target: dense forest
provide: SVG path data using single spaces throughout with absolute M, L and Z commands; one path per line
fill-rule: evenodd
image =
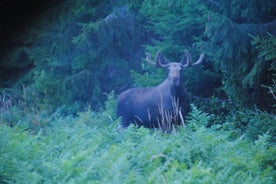
M 22 24 L 11 19 L 1 31 L 0 63 L 0 183 L 267 183 L 276 183 L 276 15 L 276 3 L 272 0 L 178 0 L 97 0 L 61 1 L 51 1 L 38 8 L 38 3 Z M 117 129 L 121 118 L 116 117 L 116 99 L 121 92 L 131 87 L 154 86 L 162 82 L 166 77 L 166 71 L 149 65 L 146 61 L 146 52 L 154 57 L 159 49 L 172 62 L 179 62 L 184 54 L 185 49 L 189 50 L 194 61 L 200 53 L 205 53 L 205 58 L 201 65 L 185 69 L 182 73 L 181 77 L 188 91 L 192 109 L 185 118 L 185 125 L 170 133 L 132 126 L 124 130 Z M 12 2 L 9 6 L 11 12 L 17 9 Z M 24 8 L 28 8 L 29 4 L 20 3 Z M 6 14 L 2 12 L 0 17 L 5 19 Z M 6 0 L 0 6 L 5 9 Z

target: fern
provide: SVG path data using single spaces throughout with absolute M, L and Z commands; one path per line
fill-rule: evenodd
M 276 48 L 275 50 L 276 44 L 276 37 L 273 35 L 269 33 L 267 33 L 267 35 L 263 37 L 259 36 L 261 35 L 254 36 L 250 36 L 254 39 L 251 42 L 251 44 L 255 46 L 258 50 L 260 53 L 259 52 L 259 57 L 265 57 L 263 58 L 267 61 L 274 61 L 275 63 L 276 55 Z
M 188 117 L 187 119 L 189 123 L 189 127 L 190 127 L 195 130 L 196 130 L 204 126 L 207 126 L 211 119 L 212 119 L 212 115 L 205 113 L 199 110 L 196 106 L 192 104 L 191 107 L 191 112 Z
M 176 134 L 165 134 L 160 131 L 152 131 L 148 129 L 131 126 L 123 131 L 114 130 L 114 125 L 106 123 L 101 113 L 94 113 L 89 110 L 80 114 L 76 117 L 58 118 L 52 121 L 53 127 L 46 128 L 43 132 L 33 135 L 20 128 L 13 128 L 0 124 L 0 149 L 1 159 L 0 168 L 1 182 L 15 182 L 28 183 L 32 182 L 67 183 L 85 183 L 89 182 L 98 183 L 157 183 L 164 182 L 171 183 L 194 182 L 207 183 L 218 182 L 267 183 L 274 183 L 276 178 L 272 178 L 275 174 L 273 162 L 276 149 L 274 145 L 269 144 L 267 135 L 260 136 L 254 143 L 247 140 L 245 136 L 229 140 L 230 131 L 217 130 L 205 127 L 206 122 L 211 121 L 211 116 L 193 107 L 191 118 L 187 120 L 188 128 L 179 130 Z M 196 129 L 189 127 L 197 123 Z

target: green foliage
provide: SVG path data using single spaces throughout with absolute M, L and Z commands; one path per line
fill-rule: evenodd
M 171 52 L 179 52 L 183 51 L 183 45 L 186 44 L 191 46 L 193 42 L 193 37 L 189 37 L 186 35 L 192 35 L 196 37 L 201 34 L 204 29 L 204 10 L 204 6 L 195 1 L 173 1 L 169 2 L 165 0 L 161 0 L 155 1 L 144 1 L 141 8 L 140 12 L 143 17 L 140 17 L 148 19 L 147 23 L 148 28 L 161 38 L 163 43 L 160 43 L 164 50 L 168 50 L 168 48 Z M 190 17 L 189 15 L 195 15 Z M 188 39 L 182 39 L 184 38 L 190 38 Z
M 142 73 L 137 73 L 139 72 L 132 71 L 132 78 L 133 76 L 135 86 L 145 87 L 152 86 L 157 86 L 159 84 L 166 78 L 164 68 L 163 70 L 161 69 L 144 67 L 149 69 L 144 69 L 144 72 Z M 147 64 L 146 62 L 145 66 Z
M 175 134 L 165 134 L 160 131 L 153 131 L 132 126 L 124 130 L 117 130 L 118 121 L 106 121 L 102 114 L 93 112 L 89 110 L 81 113 L 76 117 L 57 118 L 52 122 L 53 126 L 45 129 L 34 135 L 20 126 L 11 128 L 3 124 L 0 125 L 0 153 L 1 157 L 0 170 L 0 181 L 6 183 L 114 183 L 158 183 L 162 182 L 169 183 L 228 183 L 274 183 L 276 179 L 275 167 L 275 158 L 276 150 L 275 145 L 268 144 L 268 135 L 261 136 L 254 142 L 248 141 L 244 136 L 236 139 L 228 139 L 231 132 L 209 128 L 204 126 L 211 118 L 194 107 L 185 129 L 181 128 Z M 196 123 L 198 128 L 193 128 Z M 108 103 L 113 103 L 111 99 Z
M 202 48 L 199 43 L 200 38 L 203 36 L 205 28 L 206 16 L 208 13 L 207 8 L 197 1 L 174 1 L 160 0 L 154 1 L 144 1 L 139 12 L 139 20 L 146 26 L 147 30 L 152 34 L 153 44 L 147 45 L 146 48 L 153 58 L 158 50 L 161 50 L 170 62 L 179 62 L 184 54 L 184 49 L 188 49 L 191 53 L 193 61 L 199 57 L 199 52 L 205 52 Z M 209 97 L 213 94 L 213 89 L 217 87 L 220 80 L 214 71 L 197 67 L 195 68 L 191 68 L 183 70 L 183 81 L 186 85 L 187 89 L 194 94 L 205 97 Z M 162 72 L 152 67 L 148 67 L 147 63 L 143 63 L 142 67 L 143 71 L 142 76 L 136 75 L 134 77 L 135 82 L 143 86 L 148 86 L 154 84 L 156 84 L 165 78 L 164 71 Z M 154 80 L 159 77 L 161 80 Z M 203 92 L 202 87 L 206 90 Z M 205 60 L 204 62 L 209 62 Z
M 198 52 L 204 52 L 207 56 L 204 62 L 205 67 L 201 71 L 184 72 L 185 77 L 185 82 L 189 91 L 199 96 L 208 97 L 214 96 L 220 98 L 229 98 L 229 102 L 233 104 L 235 108 L 239 108 L 243 106 L 251 107 L 255 105 L 265 110 L 272 111 L 271 96 L 268 95 L 261 85 L 271 86 L 272 82 L 271 79 L 275 72 L 272 72 L 271 67 L 275 53 L 275 46 L 273 43 L 273 34 L 270 34 L 270 38 L 263 38 L 268 41 L 263 41 L 257 44 L 258 40 L 252 41 L 252 35 L 262 38 L 268 32 L 272 33 L 274 23 L 266 14 L 271 14 L 275 8 L 271 0 L 263 3 L 257 0 L 252 1 L 248 4 L 240 1 L 221 1 L 217 2 L 203 1 L 180 1 L 152 0 L 150 1 L 144 1 L 140 10 L 140 19 L 152 34 L 154 39 L 154 46 L 146 46 L 151 53 L 156 53 L 157 49 L 162 49 L 166 55 L 174 61 L 179 60 L 183 50 L 187 48 L 192 51 L 192 55 L 198 55 Z M 261 57 L 267 55 L 268 60 Z M 256 21 L 260 24 L 255 25 Z M 195 78 L 200 80 L 197 82 Z M 204 88 L 204 94 L 202 88 Z
M 11 87 L 22 92 L 22 86 L 40 100 L 36 101 L 38 108 L 44 110 L 51 109 L 55 110 L 62 106 L 69 113 L 76 113 L 90 105 L 94 109 L 101 109 L 106 98 L 103 94 L 114 90 L 116 94 L 131 86 L 150 86 L 158 84 L 165 78 L 165 72 L 148 66 L 142 59 L 144 55 L 144 48 L 154 56 L 159 48 L 169 60 L 175 62 L 180 61 L 184 49 L 189 49 L 194 61 L 202 51 L 206 56 L 202 66 L 188 69 L 183 72 L 183 80 L 189 91 L 196 96 L 218 99 L 226 99 L 228 111 L 233 110 L 232 106 L 239 109 L 245 106 L 251 108 L 255 106 L 273 113 L 272 95 L 267 94 L 267 88 L 273 89 L 273 82 L 271 78 L 275 77 L 275 39 L 272 19 L 275 6 L 272 0 L 264 2 L 253 0 L 247 3 L 236 0 L 230 1 L 213 1 L 191 0 L 180 1 L 168 0 L 135 0 L 105 1 L 91 0 L 78 2 L 70 0 L 62 2 L 58 7 L 53 8 L 41 18 L 22 38 L 21 43 L 8 52 L 0 63 L 0 67 L 8 70 L 0 74 L 0 87 Z M 13 77 L 10 73 L 17 73 Z M 193 101 L 198 105 L 198 101 Z
M 276 39 L 275 35 L 270 34 L 268 33 L 265 37 L 261 37 L 258 35 L 255 37 L 253 37 L 253 41 L 251 43 L 252 45 L 256 47 L 256 48 L 259 52 L 258 54 L 260 58 L 263 57 L 265 61 L 272 61 L 271 68 L 273 70 L 275 70 L 276 50 Z
M 56 109 L 62 106 L 70 113 L 75 113 L 89 105 L 98 110 L 102 107 L 105 100 L 103 93 L 108 93 L 113 90 L 117 91 L 121 91 L 132 83 L 130 74 L 130 70 L 134 69 L 139 70 L 139 62 L 143 49 L 141 46 L 146 38 L 144 29 L 139 25 L 133 12 L 126 6 L 117 6 L 116 2 L 98 1 L 67 1 L 62 3 L 57 7 L 52 9 L 26 34 L 22 45 L 15 49 L 5 58 L 4 62 L 11 66 L 27 67 L 32 64 L 32 72 L 24 79 L 17 81 L 18 86 L 17 91 L 22 84 L 34 91 L 41 100 L 39 103 L 40 108 L 51 106 L 52 109 Z M 17 85 L 9 85 L 13 87 Z
M 265 71 L 271 73 L 271 78 L 267 80 L 267 82 L 262 86 L 268 89 L 268 92 L 271 96 L 270 100 L 273 102 L 274 102 L 272 105 L 275 109 L 275 103 L 276 98 L 275 95 L 276 91 L 275 88 L 276 64 L 276 39 L 275 35 L 267 34 L 268 35 L 262 37 L 260 36 L 253 37 L 253 39 L 251 43 L 257 49 L 258 53 L 258 58 L 263 58 L 263 60 L 267 62 L 270 65 L 268 71 Z
M 229 1 L 220 0 L 216 1 L 189 0 L 181 1 L 168 0 L 102 1 L 94 0 L 76 1 L 70 0 L 49 11 L 24 37 L 22 44 L 9 51 L 1 61 L 0 88 L 0 183 L 259 183 L 276 183 L 275 146 L 276 129 L 275 114 L 275 75 L 276 45 L 272 19 L 275 6 L 272 0 L 264 1 L 254 0 L 247 2 L 237 0 Z M 185 120 L 185 126 L 170 134 L 166 134 L 158 130 L 152 130 L 131 126 L 123 131 L 117 127 L 121 119 L 116 119 L 116 94 L 131 86 L 155 86 L 167 77 L 164 70 L 154 68 L 141 59 L 144 55 L 144 47 L 154 57 L 159 48 L 171 62 L 180 61 L 184 49 L 189 49 L 194 61 L 201 51 L 207 56 L 201 66 L 185 70 L 182 75 L 183 80 L 189 91 L 198 96 L 205 97 L 206 103 L 194 101 L 191 112 Z M 16 71 L 13 77 L 9 71 Z M 254 111 L 247 108 L 254 107 Z M 195 98 L 199 101 L 203 98 Z
M 179 61 L 184 53 L 183 54 L 184 49 L 189 49 L 194 56 L 195 49 L 191 49 L 197 38 L 203 34 L 204 30 L 204 15 L 205 11 L 204 6 L 195 1 L 172 1 L 160 0 L 154 1 L 144 1 L 141 7 L 140 12 L 140 20 L 147 20 L 145 24 L 147 28 L 153 35 L 155 46 L 148 46 L 148 49 L 150 52 L 155 54 L 157 50 L 161 49 L 168 58 L 172 58 L 172 61 Z M 197 50 L 201 50 L 200 48 L 196 47 Z
M 198 109 L 197 108 L 196 106 L 192 104 L 191 106 L 192 112 L 188 117 L 189 125 L 189 127 L 195 130 L 197 130 L 202 127 L 207 126 L 210 121 L 212 117 L 213 116 L 206 113 L 202 112 Z
M 251 140 L 257 140 L 259 136 L 265 134 L 270 135 L 268 141 L 275 143 L 276 141 L 275 137 L 276 135 L 276 120 L 275 116 L 266 112 L 258 111 L 244 110 L 242 111 L 238 111 L 234 114 L 231 115 L 233 116 L 228 116 L 226 120 L 228 122 L 223 125 L 229 130 L 231 130 L 234 132 L 238 135 L 240 135 L 244 134 Z
M 260 56 L 261 53 L 256 52 L 255 44 L 256 40 L 252 42 L 252 35 L 259 35 L 262 37 L 268 32 L 272 32 L 274 23 L 269 19 L 267 18 L 267 14 L 271 14 L 274 6 L 269 7 L 273 1 L 266 1 L 266 3 L 261 3 L 257 0 L 249 2 L 249 5 L 244 6 L 244 3 L 240 1 L 234 1 L 224 2 L 222 6 L 214 8 L 214 6 L 208 5 L 214 11 L 210 12 L 205 34 L 207 41 L 203 40 L 202 45 L 208 54 L 210 52 L 216 71 L 223 71 L 222 81 L 223 89 L 230 100 L 234 103 L 237 108 L 241 106 L 251 106 L 256 105 L 261 108 L 271 111 L 271 98 L 260 85 L 270 84 L 272 83 L 271 79 L 273 75 L 269 67 L 272 60 L 268 61 Z M 271 49 L 267 47 L 265 52 L 269 55 L 275 55 L 275 49 Z M 255 21 L 259 21 L 258 28 L 256 29 Z M 241 8 L 245 8 L 242 12 L 237 10 Z
M 224 15 L 236 22 L 240 23 L 251 22 L 255 22 L 257 23 L 266 21 L 268 17 L 265 15 L 273 13 L 273 11 L 275 7 L 275 5 L 273 1 L 268 1 L 254 0 L 246 2 L 247 1 L 231 0 L 232 1 L 218 0 L 220 1 L 206 2 L 202 2 L 205 4 L 212 10 Z

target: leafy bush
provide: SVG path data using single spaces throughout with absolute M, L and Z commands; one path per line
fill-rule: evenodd
M 241 111 L 238 111 L 230 117 L 229 115 L 226 119 L 227 124 L 226 122 L 223 127 L 227 127 L 227 129 L 237 133 L 239 135 L 245 134 L 251 140 L 257 140 L 260 135 L 266 134 L 270 135 L 270 136 L 267 141 L 274 143 L 276 142 L 275 135 L 276 137 L 276 120 L 275 116 L 266 112 L 258 111 L 245 110 Z

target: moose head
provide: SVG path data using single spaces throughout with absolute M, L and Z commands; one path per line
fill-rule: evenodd
M 154 66 L 158 67 L 165 68 L 168 70 L 168 78 L 172 86 L 178 86 L 180 83 L 180 74 L 182 69 L 185 68 L 192 66 L 198 65 L 199 64 L 203 61 L 204 57 L 204 54 L 200 54 L 200 56 L 198 60 L 196 62 L 192 63 L 192 61 L 190 53 L 186 49 L 185 51 L 186 61 L 184 56 L 180 62 L 170 62 L 165 58 L 161 52 L 161 50 L 159 50 L 156 55 L 155 63 L 153 62 L 149 53 L 146 53 L 146 58 L 147 62 Z

